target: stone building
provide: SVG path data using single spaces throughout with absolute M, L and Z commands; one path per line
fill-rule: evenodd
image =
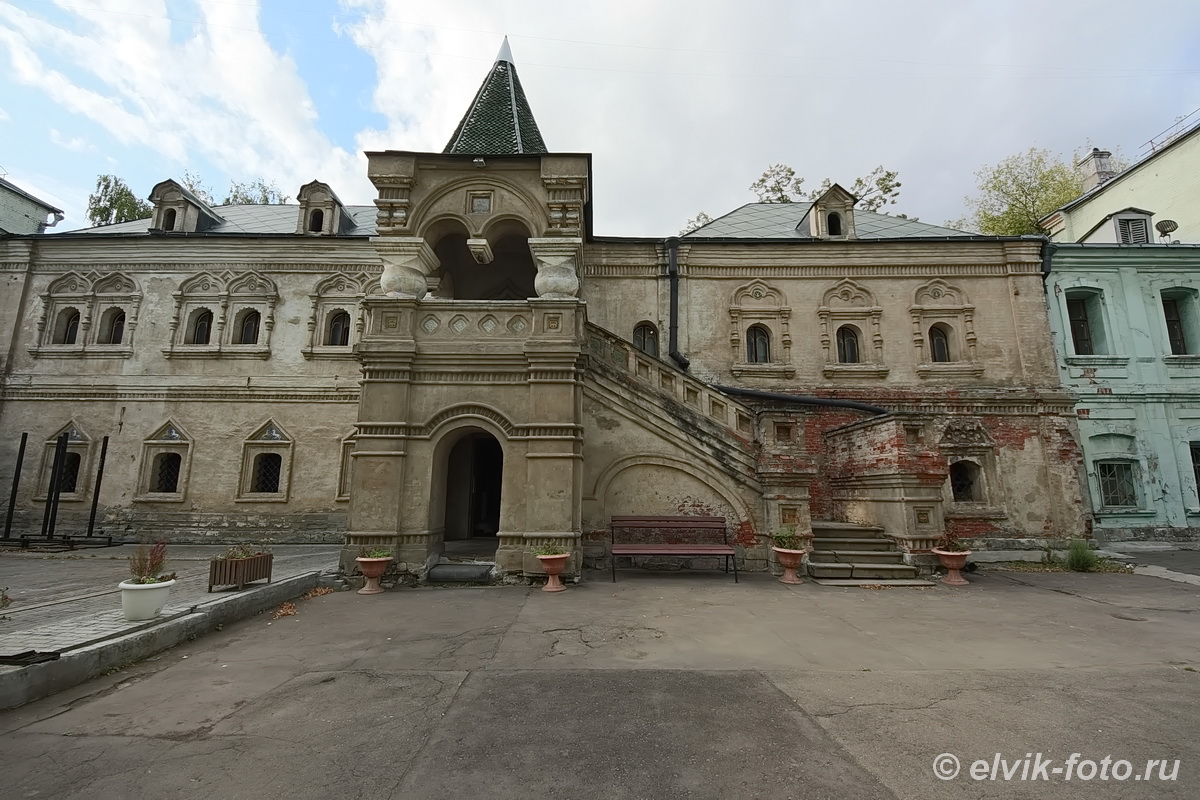
M 49 227 L 56 225 L 64 216 L 62 211 L 26 192 L 3 178 L 0 178 L 0 236 L 42 233 Z
M 855 209 L 855 198 L 836 185 L 814 203 L 747 205 L 681 238 L 607 238 L 591 231 L 591 156 L 547 151 L 505 46 L 443 153 L 369 152 L 369 175 L 379 194 L 373 206 L 345 206 L 329 186 L 315 181 L 301 188 L 297 205 L 209 207 L 172 180 L 153 188 L 153 219 L 64 234 L 0 238 L 4 267 L 0 319 L 11 335 L 0 409 L 0 482 L 11 479 L 17 433 L 32 434 L 16 512 L 22 530 L 36 529 L 45 495 L 51 442 L 67 430 L 76 471 L 61 507 L 76 522 L 87 508 L 101 437 L 111 438 L 100 503 L 107 532 L 199 539 L 345 540 L 347 558 L 364 545 L 392 547 L 403 567 L 420 574 L 453 552 L 473 552 L 513 575 L 539 572 L 533 548 L 559 542 L 573 553 L 571 570 L 607 561 L 605 532 L 613 514 L 725 515 L 747 570 L 769 568 L 765 534 L 788 525 L 832 538 L 816 571 L 827 577 L 905 576 L 947 530 L 970 538 L 978 550 L 1029 551 L 1085 530 L 1072 398 L 1060 386 L 1047 324 L 1039 239 L 983 237 Z M 837 548 L 868 536 L 881 538 L 891 552 L 867 557 Z
M 1087 160 L 1089 190 L 1043 220 L 1055 241 L 1048 249 L 1050 319 L 1064 383 L 1079 397 L 1078 417 L 1096 535 L 1100 539 L 1199 539 L 1200 531 L 1200 300 L 1200 125 L 1170 134 L 1143 158 L 1119 174 L 1110 170 L 1107 151 L 1094 150 Z

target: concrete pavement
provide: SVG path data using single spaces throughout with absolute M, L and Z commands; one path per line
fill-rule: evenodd
M 400 589 L 372 598 L 343 592 L 300 602 L 296 617 L 254 617 L 110 676 L 0 716 L 0 759 L 12 797 L 115 798 L 386 797 L 757 798 L 1191 798 L 1200 795 L 1200 672 L 1200 594 L 1195 587 L 1137 575 L 981 572 L 966 589 L 886 590 L 786 587 L 758 574 L 737 585 L 720 575 L 628 572 L 614 585 L 599 576 L 556 596 L 524 588 Z M 1148 759 L 1181 760 L 1175 781 L 972 781 L 966 774 L 971 761 L 1038 753 L 1061 764 L 1073 753 L 1142 764 Z M 950 782 L 934 778 L 932 760 L 942 752 L 958 755 L 965 771 Z

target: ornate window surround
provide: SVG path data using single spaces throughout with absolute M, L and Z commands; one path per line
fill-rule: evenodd
M 34 358 L 80 358 L 129 359 L 133 352 L 132 345 L 143 295 L 135 280 L 121 272 L 104 274 L 93 271 L 86 274 L 70 272 L 52 281 L 42 296 L 42 313 L 37 322 L 37 343 L 28 347 L 28 351 Z M 54 340 L 59 316 L 72 307 L 80 314 L 79 329 L 74 344 L 56 344 Z M 126 315 L 121 343 L 100 343 L 102 321 L 107 313 L 115 308 Z
M 270 357 L 271 336 L 274 325 L 274 311 L 279 299 L 274 281 L 256 271 L 238 272 L 226 271 L 219 274 L 201 273 L 185 280 L 173 295 L 175 304 L 170 326 L 169 345 L 161 351 L 168 358 L 266 359 Z M 235 344 L 237 319 L 247 310 L 259 311 L 260 328 L 257 344 Z M 194 316 L 202 310 L 213 312 L 213 322 L 208 345 L 188 344 L 187 339 Z
M 294 440 L 273 419 L 269 419 L 257 428 L 243 443 L 238 493 L 235 502 L 263 502 L 288 503 L 290 494 L 290 472 Z M 252 491 L 255 457 L 265 453 L 275 453 L 281 457 L 281 465 L 278 492 L 264 493 Z
M 90 485 L 92 440 L 73 419 L 65 425 L 57 429 L 44 443 L 42 460 L 38 473 L 36 494 L 33 500 L 44 502 L 49 499 L 49 487 L 57 440 L 64 433 L 68 433 L 67 453 L 75 453 L 80 455 L 80 465 L 74 492 L 60 494 L 60 502 L 82 501 L 86 499 Z
M 853 280 L 844 279 L 824 293 L 818 312 L 820 339 L 824 359 L 823 377 L 853 377 L 882 378 L 887 376 L 890 370 L 884 363 L 881 327 L 882 310 L 869 290 Z M 835 337 L 837 330 L 848 323 L 859 330 L 859 363 L 839 363 Z
M 913 342 L 918 354 L 917 375 L 922 378 L 957 378 L 978 377 L 984 374 L 984 367 L 977 362 L 974 322 L 975 307 L 971 305 L 964 291 L 940 279 L 933 279 L 915 289 L 913 304 L 909 307 L 913 328 Z M 950 350 L 957 360 L 948 362 L 933 362 L 928 339 L 930 327 L 939 322 L 949 330 Z
M 366 296 L 383 294 L 379 284 L 379 277 L 365 273 L 332 275 L 319 281 L 310 297 L 311 305 L 308 323 L 309 336 L 308 343 L 301 351 L 305 359 L 331 359 L 352 360 L 356 358 L 354 349 L 365 327 L 365 316 L 361 302 Z M 345 311 L 353 321 L 348 345 L 325 345 L 324 341 L 332 315 L 339 311 Z
M 169 419 L 157 428 L 151 436 L 142 441 L 142 460 L 139 471 L 138 490 L 133 502 L 163 502 L 176 503 L 183 502 L 186 498 L 193 446 L 193 439 L 173 420 Z M 181 459 L 178 482 L 174 493 L 157 492 L 153 490 L 153 474 L 155 457 L 164 453 L 174 453 L 179 455 Z
M 790 378 L 794 376 L 796 370 L 791 364 L 791 339 L 789 330 L 791 310 L 783 293 L 761 280 L 753 280 L 735 291 L 729 310 L 731 323 L 730 340 L 732 351 L 732 372 L 735 377 Z M 748 329 L 757 325 L 769 331 L 771 344 L 770 363 L 752 363 L 748 361 L 745 342 Z
M 998 468 L 994 441 L 981 421 L 971 417 L 952 417 L 942 430 L 938 445 L 939 452 L 946 458 L 947 467 L 957 462 L 965 461 L 974 463 L 979 469 L 978 501 L 954 501 L 948 478 L 945 485 L 946 517 L 951 518 L 977 518 L 994 519 L 1006 517 L 1002 510 L 992 505 L 991 500 L 1004 496 L 1001 474 Z

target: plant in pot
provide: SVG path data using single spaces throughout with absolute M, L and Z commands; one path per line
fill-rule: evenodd
M 945 584 L 955 586 L 969 585 L 968 581 L 962 577 L 960 570 L 965 567 L 967 558 L 971 555 L 971 551 L 954 533 L 946 533 L 931 550 L 937 555 L 943 567 L 947 570 L 947 574 L 940 581 Z
M 794 526 L 788 526 L 783 529 L 771 535 L 772 547 L 780 564 L 784 570 L 784 574 L 777 580 L 786 584 L 800 584 L 804 582 L 796 572 L 802 566 L 804 557 L 808 549 L 808 537 L 796 533 Z
M 361 547 L 359 555 L 356 559 L 360 570 L 366 580 L 366 585 L 356 593 L 363 595 L 371 595 L 383 593 L 384 589 L 379 584 L 380 579 L 385 573 L 393 560 L 392 549 L 379 547 L 373 548 Z
M 164 540 L 149 546 L 143 542 L 134 554 L 129 557 L 130 578 L 120 584 L 123 613 L 127 621 L 140 621 L 151 620 L 158 616 L 169 599 L 170 589 L 176 582 L 174 573 L 164 574 L 167 547 Z
M 234 585 L 239 591 L 243 589 L 246 583 L 264 579 L 270 584 L 274 555 L 263 546 L 254 546 L 243 544 L 234 544 L 224 554 L 214 557 L 210 563 L 208 592 L 212 591 L 214 586 Z
M 548 592 L 559 592 L 564 591 L 565 587 L 559 576 L 565 569 L 570 557 L 570 553 L 562 547 L 557 545 L 546 545 L 536 549 L 535 554 L 548 578 L 547 582 L 541 591 Z

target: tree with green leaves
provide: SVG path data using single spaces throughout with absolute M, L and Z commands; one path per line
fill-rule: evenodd
M 92 226 L 98 226 L 149 218 L 153 210 L 150 204 L 139 199 L 122 179 L 113 174 L 98 175 L 95 191 L 89 195 L 87 206 L 87 217 Z
M 712 221 L 711 217 L 701 210 L 695 217 L 688 220 L 680 231 L 679 235 L 683 236 L 706 225 Z
M 764 203 L 790 203 L 802 198 L 811 201 L 816 200 L 833 185 L 833 181 L 826 177 L 820 186 L 804 195 L 803 188 L 805 178 L 796 176 L 794 169 L 784 164 L 775 164 L 770 166 L 749 188 Z M 898 179 L 898 171 L 886 170 L 881 164 L 865 176 L 857 178 L 847 190 L 858 198 L 857 207 L 867 211 L 878 211 L 882 206 L 896 203 L 901 185 Z
M 283 193 L 274 181 L 268 183 L 264 178 L 260 177 L 248 182 L 231 181 L 230 187 L 223 204 L 283 204 L 288 202 L 291 198 Z
M 985 166 L 976 172 L 978 194 L 964 199 L 970 212 L 964 218 L 947 224 L 951 227 L 964 228 L 988 235 L 1011 236 L 1043 233 L 1039 220 L 1080 195 L 1083 189 L 1083 177 L 1077 168 L 1047 150 L 1031 147 L 1026 151 L 1009 156 L 993 166 Z

